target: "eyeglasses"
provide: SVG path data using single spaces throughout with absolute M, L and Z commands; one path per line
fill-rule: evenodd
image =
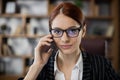
M 50 32 L 54 38 L 58 38 L 62 37 L 63 33 L 66 32 L 67 36 L 73 38 L 73 37 L 77 37 L 81 29 L 81 27 L 77 28 L 72 28 L 64 30 L 60 29 L 50 29 Z

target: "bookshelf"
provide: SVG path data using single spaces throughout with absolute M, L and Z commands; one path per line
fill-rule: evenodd
M 25 76 L 33 58 L 34 48 L 41 37 L 47 34 L 48 34 L 47 25 L 48 27 L 48 18 L 51 11 L 54 6 L 64 0 L 26 0 L 28 1 L 20 0 L 0 0 L 0 80 L 10 80 L 15 80 L 19 77 L 21 76 Z M 77 0 L 82 2 L 82 9 L 86 17 L 87 29 L 87 34 L 85 38 L 94 38 L 103 39 L 107 40 L 108 44 L 108 50 L 107 55 L 106 57 L 111 60 L 112 64 L 116 71 L 120 70 L 119 67 L 119 44 L 118 37 L 119 39 L 118 33 L 119 35 L 118 22 L 118 9 L 117 11 L 118 5 L 118 0 Z M 5 66 L 6 60 L 3 59 L 5 58 L 12 59 L 20 59 L 21 63 L 19 66 L 22 66 L 21 71 L 15 72 L 12 76 L 9 70 L 3 70 L 3 69 L 1 65 Z M 14 4 L 10 4 L 14 6 L 15 6 L 6 12 L 7 4 L 12 2 Z M 106 36 L 106 33 L 110 26 L 114 27 L 113 28 L 111 31 L 109 30 L 111 32 L 109 36 Z M 14 60 L 11 60 L 10 64 L 11 63 L 17 63 L 19 62 L 14 62 Z M 95 30 L 99 27 L 102 30 L 100 31 Z M 74 2 L 74 0 L 65 0 L 67 1 Z M 1 26 L 3 26 L 4 32 L 2 29 L 1 31 Z M 40 30 L 44 30 L 43 32 Z M 18 50 L 21 49 L 22 51 Z M 17 45 L 17 47 L 14 46 Z M 100 33 L 103 32 L 105 33 Z M 12 44 L 14 43 L 15 45 Z M 5 49 L 4 47 L 5 44 Z M 103 8 L 104 6 L 104 10 Z

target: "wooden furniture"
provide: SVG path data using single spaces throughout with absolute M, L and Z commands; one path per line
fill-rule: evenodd
M 90 54 L 94 55 L 98 55 L 102 56 L 107 57 L 106 54 L 107 56 L 108 50 L 107 52 L 108 46 L 107 41 L 106 40 L 101 38 L 102 39 L 94 38 L 88 38 L 86 39 L 82 39 L 81 46 L 81 47 L 83 50 L 84 51 Z
M 61 1 L 57 0 L 35 0 L 31 1 L 27 0 L 26 1 L 16 0 L 0 0 L 0 31 L 1 29 L 0 36 L 0 65 L 1 67 L 1 61 L 5 58 L 11 58 L 16 60 L 18 57 L 21 61 L 21 64 L 22 68 L 21 68 L 22 72 L 16 75 L 16 74 L 5 73 L 5 71 L 1 71 L 2 68 L 0 67 L 0 80 L 15 80 L 19 77 L 21 76 L 25 76 L 33 58 L 34 51 L 33 51 L 36 44 L 40 37 L 44 36 L 44 34 L 38 32 L 41 32 L 36 30 L 38 30 L 38 25 L 42 25 L 42 22 L 39 22 L 43 20 L 43 24 L 44 23 L 44 19 L 47 20 L 48 18 L 48 16 L 55 5 Z M 92 39 L 94 38 L 99 39 L 103 39 L 107 41 L 108 46 L 106 56 L 106 58 L 110 59 L 115 70 L 118 71 L 119 69 L 119 40 L 118 42 L 119 35 L 118 12 L 118 0 L 82 0 L 82 4 L 83 11 L 86 17 L 87 29 L 87 33 L 85 39 Z M 11 40 L 8 39 L 10 39 L 14 40 L 15 39 L 19 39 L 17 38 L 23 39 L 21 38 L 26 38 L 22 41 L 25 41 L 26 39 L 33 45 L 31 53 L 25 53 L 21 55 L 17 53 L 15 53 L 15 51 L 10 48 Z M 12 26 L 16 28 L 13 32 L 10 32 L 9 28 L 4 28 L 7 26 Z M 100 30 L 102 26 L 102 30 L 101 31 L 97 30 L 99 28 Z M 45 25 L 41 27 L 47 27 L 49 26 Z M 112 26 L 112 30 L 111 28 L 108 28 Z M 14 7 L 9 7 L 9 6 L 13 6 Z M 16 68 L 20 68 L 21 67 L 16 67 Z M 23 43 L 21 40 L 21 44 Z M 37 4 L 41 3 L 40 4 L 40 5 Z M 16 23 L 14 23 L 15 20 Z M 6 29 L 5 30 L 5 31 L 2 30 Z M 34 5 L 36 4 L 37 6 Z M 38 14 L 37 12 L 38 9 Z M 104 33 L 107 32 L 109 33 Z M 12 42 L 15 43 L 14 41 Z M 81 0 L 77 0 L 79 1 Z M 30 7 L 29 5 L 30 3 Z M 46 8 L 45 6 L 46 4 Z M 7 29 L 7 33 L 6 31 Z

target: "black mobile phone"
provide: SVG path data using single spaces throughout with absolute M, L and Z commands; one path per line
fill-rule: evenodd
M 52 41 L 51 44 L 51 46 L 50 46 L 53 50 L 57 48 L 57 47 L 54 41 Z
M 51 47 L 54 51 L 55 50 L 57 49 L 57 48 L 54 41 L 52 41 L 50 46 L 45 46 L 44 49 L 46 53 Z

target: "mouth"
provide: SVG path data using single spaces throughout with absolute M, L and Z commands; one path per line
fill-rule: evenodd
M 61 45 L 60 47 L 63 49 L 69 49 L 73 46 L 71 45 Z

